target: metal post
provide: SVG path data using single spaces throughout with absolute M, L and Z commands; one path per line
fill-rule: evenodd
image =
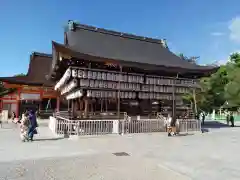
M 120 75 L 118 83 L 118 95 L 117 99 L 118 97 L 117 101 L 118 99 L 118 104 L 117 109 L 118 113 L 117 111 L 118 118 L 120 121 L 120 90 L 121 82 L 120 78 L 122 74 L 122 66 L 120 66 Z
M 174 77 L 174 79 L 172 89 L 172 121 L 171 126 L 175 126 L 176 122 L 176 99 L 175 95 L 176 91 L 175 93 L 176 89 L 176 81 L 178 78 L 178 73 L 175 79 Z
M 121 123 L 120 118 L 120 89 L 121 83 L 122 71 L 122 67 L 120 64 L 120 74 L 118 84 L 118 103 L 117 112 L 118 110 L 117 114 L 119 123 Z M 124 132 L 124 119 L 122 122 L 122 131 L 121 133 L 123 136 Z

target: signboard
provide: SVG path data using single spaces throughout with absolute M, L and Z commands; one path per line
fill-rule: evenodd
M 35 94 L 25 93 L 21 93 L 20 96 L 20 100 L 40 100 L 40 94 Z

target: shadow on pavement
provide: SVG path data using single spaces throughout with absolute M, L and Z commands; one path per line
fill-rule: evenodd
M 185 136 L 191 136 L 195 134 L 193 133 L 181 133 L 176 136 L 180 137 Z
M 59 137 L 57 138 L 42 138 L 34 139 L 34 141 L 55 141 L 64 139 L 64 137 Z
M 205 121 L 204 125 L 202 125 L 202 129 L 207 130 L 205 129 L 211 128 L 209 129 L 220 128 L 231 128 L 231 126 L 221 122 L 217 121 Z M 235 127 L 240 127 L 240 126 L 236 126 L 235 124 Z

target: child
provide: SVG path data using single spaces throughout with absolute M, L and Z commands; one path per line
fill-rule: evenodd
M 20 135 L 21 139 L 23 142 L 28 141 L 28 132 L 29 124 L 28 113 L 24 113 L 22 116 L 20 127 Z

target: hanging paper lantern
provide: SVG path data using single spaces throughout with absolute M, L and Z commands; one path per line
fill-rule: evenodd
M 89 85 L 91 88 L 94 88 L 95 82 L 95 80 L 90 80 Z
M 92 98 L 95 98 L 96 96 L 96 90 L 92 90 Z
M 96 97 L 99 98 L 101 94 L 101 92 L 100 91 L 96 91 Z
M 150 99 L 154 99 L 154 94 L 152 93 L 150 93 L 149 97 Z
M 112 73 L 112 79 L 113 81 L 117 81 L 117 74 L 116 73 Z
M 76 78 L 78 73 L 77 70 L 78 69 L 72 69 L 72 77 L 75 78 Z
M 77 91 L 72 93 L 66 96 L 67 101 L 68 100 L 71 99 L 75 99 L 81 97 L 83 95 L 81 90 L 79 90 Z
M 88 77 L 88 73 L 85 69 L 83 73 L 83 78 L 87 78 Z
M 77 87 L 77 81 L 78 83 L 77 79 L 72 80 L 68 85 L 67 85 L 62 89 L 61 94 L 62 95 L 70 91 L 76 87 Z
M 71 70 L 69 69 L 68 68 L 62 77 L 56 85 L 55 85 L 54 89 L 57 90 L 61 87 L 70 79 L 71 75 Z
M 92 97 L 92 92 L 93 91 L 89 90 L 87 92 L 87 97 Z
M 108 88 L 108 83 L 104 81 L 103 84 L 104 88 Z
M 102 79 L 102 73 L 101 72 L 97 72 L 97 79 L 100 80 Z
M 95 80 L 94 82 L 94 86 L 95 88 L 99 88 L 99 80 Z
M 78 78 L 83 78 L 83 72 L 84 74 L 83 70 L 78 70 Z
M 97 79 L 97 72 L 93 71 L 92 76 L 93 79 Z
M 92 79 L 93 75 L 92 71 L 88 71 L 88 79 Z
M 106 73 L 104 72 L 102 72 L 102 78 L 100 79 L 104 80 L 107 80 Z

